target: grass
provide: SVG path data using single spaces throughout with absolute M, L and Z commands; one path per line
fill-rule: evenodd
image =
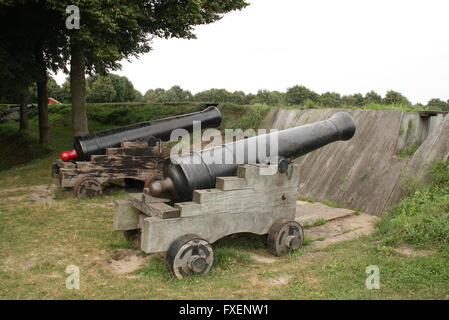
M 430 184 L 424 187 L 420 187 L 413 193 L 401 200 L 401 202 L 393 207 L 383 216 L 378 225 L 379 229 L 378 236 L 386 245 L 395 245 L 402 242 L 406 242 L 418 247 L 425 248 L 433 247 L 449 251 L 449 161 L 442 161 L 435 163 L 428 168 L 430 179 Z
M 430 110 L 425 107 L 416 106 L 412 105 L 406 106 L 408 105 L 393 105 L 373 104 L 369 104 L 362 107 L 349 106 L 345 105 L 336 107 L 336 109 L 350 109 L 359 110 L 363 109 L 372 110 L 396 110 L 406 112 L 411 112 L 426 111 Z M 312 103 L 313 104 L 301 105 L 286 105 L 278 106 L 287 109 L 299 109 L 303 110 L 312 108 L 316 109 L 320 109 L 329 108 L 328 106 L 317 105 Z
M 311 203 L 315 203 L 316 201 L 313 199 L 305 197 L 298 197 L 298 200 L 307 202 Z
M 323 218 L 320 218 L 310 223 L 307 223 L 307 222 L 303 224 L 303 227 L 315 227 L 323 225 L 327 223 L 329 221 Z
M 410 157 L 417 151 L 421 144 L 422 143 L 415 143 L 415 144 L 407 146 L 405 146 L 398 151 L 395 155 L 401 158 L 406 158 Z
M 0 299 L 7 299 L 395 299 L 449 299 L 448 238 L 448 190 L 447 163 L 439 163 L 430 167 L 431 185 L 421 188 L 405 199 L 382 218 L 376 235 L 334 245 L 318 251 L 310 258 L 303 249 L 273 263 L 260 263 L 251 259 L 251 254 L 268 255 L 264 237 L 245 234 L 231 236 L 214 243 L 215 263 L 209 275 L 176 280 L 172 277 L 163 258 L 152 254 L 147 263 L 131 274 L 115 274 L 108 269 L 108 261 L 115 250 L 133 248 L 132 244 L 124 240 L 122 232 L 111 231 L 114 200 L 126 198 L 126 190 L 110 187 L 103 197 L 82 201 L 72 198 L 70 192 L 54 191 L 54 201 L 50 203 L 37 203 L 26 200 L 11 200 L 10 197 L 28 197 L 32 186 L 54 184 L 50 176 L 50 166 L 59 152 L 71 146 L 70 127 L 65 125 L 65 116 L 53 116 L 50 130 L 52 139 L 48 150 L 42 153 L 30 154 L 23 163 L 21 149 L 1 135 L 2 155 L 14 153 L 0 172 L 0 278 Z M 72 291 L 65 288 L 66 268 L 70 263 L 80 267 L 81 289 Z M 369 290 L 365 288 L 366 268 L 370 265 L 377 265 L 380 270 L 381 290 Z M 432 250 L 429 255 L 412 257 L 398 253 L 393 246 L 403 242 Z M 227 110 L 224 115 L 230 122 L 249 111 Z M 105 128 L 109 125 L 98 120 L 89 120 L 92 128 Z M 0 130 L 12 135 L 16 129 L 13 125 L 2 124 Z M 37 124 L 32 121 L 29 138 L 36 139 Z M 273 279 L 289 278 L 286 284 L 274 284 Z M 32 139 L 26 142 L 31 151 L 36 147 Z M 325 240 L 306 237 L 308 243 Z M 259 116 L 255 116 L 246 122 L 255 124 Z
M 326 201 L 322 201 L 322 204 L 326 205 L 330 207 L 337 208 L 342 208 L 342 206 L 338 204 L 336 204 L 330 201 L 324 200 Z

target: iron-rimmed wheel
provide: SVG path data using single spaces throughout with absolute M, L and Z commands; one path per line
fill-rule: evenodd
M 275 222 L 271 227 L 268 234 L 268 250 L 274 255 L 279 257 L 291 252 L 293 252 L 301 248 L 303 244 L 304 238 L 303 228 L 298 222 L 286 219 L 280 219 Z
M 74 193 L 77 198 L 80 199 L 92 198 L 93 197 L 102 195 L 103 192 L 101 183 L 96 179 L 87 177 L 83 178 L 82 178 L 76 182 L 73 188 Z
M 213 263 L 213 252 L 212 248 L 208 242 L 198 236 L 192 234 L 188 234 L 181 237 L 174 241 L 167 252 L 167 258 L 170 269 L 175 276 L 179 279 L 193 274 L 200 275 L 207 274 L 210 270 Z

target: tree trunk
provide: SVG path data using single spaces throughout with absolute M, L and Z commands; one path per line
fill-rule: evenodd
M 48 78 L 46 64 L 44 59 L 43 46 L 41 43 L 36 46 L 35 53 L 36 65 L 38 66 L 40 73 L 36 82 L 37 88 L 38 109 L 39 121 L 39 142 L 42 146 L 48 144 L 48 128 L 49 130 L 48 121 L 48 97 L 47 86 Z
M 76 41 L 72 39 L 71 44 L 70 78 L 72 111 L 72 119 L 73 135 L 76 136 L 88 133 L 88 126 L 86 109 L 85 98 L 86 87 L 85 78 L 85 65 L 84 54 L 80 45 Z
M 20 95 L 20 124 L 19 131 L 24 131 L 28 130 L 29 126 L 28 125 L 28 113 L 27 106 L 28 98 L 28 94 L 27 90 L 24 90 Z

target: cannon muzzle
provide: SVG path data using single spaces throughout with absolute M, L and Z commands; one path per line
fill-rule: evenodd
M 268 134 L 261 135 L 211 148 L 177 157 L 172 157 L 171 162 L 166 163 L 164 170 L 165 179 L 153 182 L 150 186 L 150 192 L 154 197 L 169 192 L 179 201 L 190 201 L 194 190 L 214 188 L 216 177 L 232 176 L 236 174 L 237 165 L 253 163 L 280 163 L 279 168 L 284 167 L 288 160 L 296 158 L 336 141 L 347 140 L 351 139 L 355 132 L 355 124 L 351 116 L 344 112 L 338 112 L 329 119 Z
M 201 121 L 201 126 L 204 128 L 218 127 L 221 122 L 221 113 L 217 107 L 210 107 L 201 111 L 172 117 L 151 121 L 143 122 L 127 126 L 99 132 L 75 137 L 73 150 L 61 153 L 60 158 L 64 161 L 69 161 L 73 159 L 80 160 L 90 160 L 90 155 L 100 154 L 104 154 L 106 148 L 118 147 L 123 141 L 133 141 L 147 139 L 153 136 L 165 141 L 169 140 L 171 132 L 176 129 L 185 129 L 189 131 L 193 130 L 193 121 Z

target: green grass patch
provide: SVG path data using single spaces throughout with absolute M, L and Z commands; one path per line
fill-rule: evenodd
M 310 198 L 304 197 L 298 197 L 297 200 L 303 201 L 311 203 L 315 203 L 316 201 Z
M 431 184 L 426 186 L 418 188 L 414 193 L 402 199 L 400 203 L 394 206 L 385 214 L 382 217 L 378 224 L 379 230 L 377 233 L 382 242 L 388 245 L 394 245 L 402 242 L 406 242 L 422 248 L 434 247 L 449 250 L 449 171 L 448 169 L 449 161 L 441 161 L 433 164 L 429 169 Z
M 421 144 L 422 143 L 417 143 L 409 146 L 405 146 L 398 151 L 395 155 L 401 158 L 407 158 L 411 156 L 417 151 Z
M 338 204 L 333 203 L 330 201 L 324 200 L 326 201 L 322 201 L 321 203 L 330 207 L 337 208 L 342 208 L 342 206 Z

